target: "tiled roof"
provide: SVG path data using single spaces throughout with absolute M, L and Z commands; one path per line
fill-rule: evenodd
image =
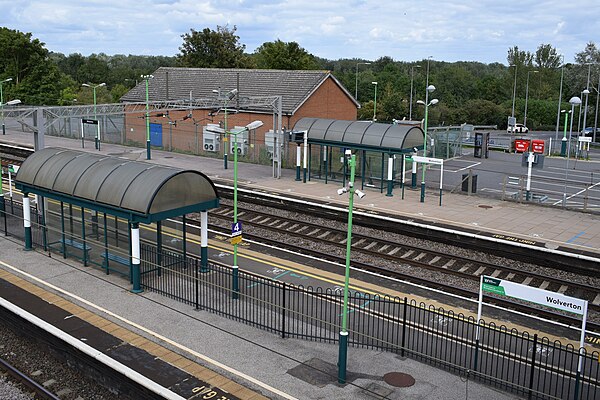
M 282 96 L 283 114 L 292 114 L 311 96 L 314 91 L 328 79 L 333 79 L 343 92 L 353 100 L 352 96 L 329 71 L 315 70 L 276 70 L 254 69 L 226 69 L 161 67 L 153 73 L 154 78 L 149 80 L 149 101 L 183 100 L 190 98 L 190 91 L 193 99 L 200 99 L 215 98 L 214 90 L 221 89 L 222 93 L 238 88 L 238 96 Z M 122 97 L 120 101 L 129 102 L 145 102 L 145 82 L 141 81 L 138 85 Z

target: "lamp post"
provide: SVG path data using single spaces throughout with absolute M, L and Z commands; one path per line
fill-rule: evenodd
M 585 95 L 585 100 L 583 124 L 582 131 L 586 130 L 587 125 L 586 124 L 587 111 L 588 103 L 588 96 L 590 92 L 589 87 L 590 89 L 590 85 L 591 67 L 592 63 L 589 63 L 588 68 L 588 75 L 587 79 L 586 88 L 583 92 Z
M 233 200 L 234 206 L 234 219 L 233 221 L 234 231 L 237 227 L 237 196 L 238 166 L 237 135 L 243 132 L 256 129 L 262 126 L 264 122 L 257 120 L 250 123 L 240 130 L 232 132 L 228 132 L 234 137 L 234 196 Z M 239 239 L 232 238 L 234 250 L 234 254 L 232 276 L 232 298 L 236 300 L 239 296 L 239 268 L 237 263 L 238 245 L 241 240 L 241 229 L 239 229 L 240 234 Z
M 590 92 L 589 89 L 585 89 L 583 92 L 583 93 L 585 96 L 584 114 L 583 119 L 583 125 L 581 131 L 584 132 L 587 126 L 586 123 L 587 117 L 588 97 Z
M 562 111 L 560 112 L 565 114 L 564 129 L 563 137 L 561 145 L 561 156 L 565 158 L 567 145 L 567 140 L 568 140 L 566 136 L 567 132 L 568 116 L 570 115 L 572 111 L 560 110 Z
M 432 99 L 429 103 L 429 93 L 433 92 L 436 89 L 434 85 L 429 85 L 426 90 L 426 98 L 425 102 L 421 101 L 417 101 L 417 104 L 421 104 L 425 106 L 424 129 L 424 133 L 423 156 L 427 158 L 427 141 L 428 119 L 428 109 L 430 105 L 434 105 L 438 103 L 438 99 Z M 425 196 L 425 178 L 426 166 L 425 163 L 422 167 L 422 174 L 421 191 L 420 202 L 424 202 Z
M 596 143 L 596 135 L 598 127 L 598 110 L 600 98 L 600 75 L 599 73 L 598 84 L 598 85 L 596 89 L 597 95 L 595 112 L 594 123 L 593 133 L 593 137 L 592 141 Z
M 371 83 L 374 85 L 374 109 L 373 120 L 374 122 L 377 120 L 376 117 L 376 112 L 377 94 L 377 90 L 378 82 L 375 81 Z
M 421 68 L 421 65 L 411 66 L 411 79 L 410 92 L 409 111 L 409 121 L 412 121 L 412 111 L 413 89 L 413 84 L 414 72 L 414 68 Z
M 528 96 L 528 91 L 529 77 L 531 72 L 536 73 L 539 71 L 537 70 L 533 70 L 535 71 L 528 71 L 527 75 L 526 92 L 525 106 L 524 117 L 524 121 L 523 125 L 526 127 L 527 118 L 527 114 Z
M 221 93 L 220 88 L 212 91 L 213 93 L 217 94 L 218 99 L 223 99 L 224 100 L 224 160 L 224 169 L 228 169 L 228 124 L 227 115 L 228 109 L 227 109 L 229 101 L 233 100 L 237 95 L 238 91 L 237 89 L 233 89 L 225 94 L 223 98 L 221 97 Z
M 516 64 L 509 66 L 511 67 L 515 66 L 515 73 L 513 89 L 512 105 L 511 118 L 513 124 L 511 132 L 512 133 L 514 134 L 515 130 L 515 104 L 516 94 L 517 76 L 517 72 L 518 68 L 517 64 Z
M 555 142 L 559 141 L 558 140 L 558 134 L 560 118 L 560 114 L 564 111 L 561 111 L 562 90 L 563 86 L 564 68 L 564 56 L 562 56 L 561 78 L 560 83 L 559 97 L 558 101 L 557 114 L 556 125 L 555 138 Z M 562 145 L 561 147 L 561 156 L 562 154 Z
M 358 96 L 357 98 L 358 90 L 358 73 L 359 65 L 369 65 L 372 63 L 368 62 L 358 62 L 356 65 L 356 71 L 355 78 L 356 76 L 355 83 L 355 98 L 358 102 Z
M 82 86 L 92 88 L 93 92 L 93 98 L 94 114 L 94 118 L 97 122 L 97 116 L 96 103 L 97 105 L 96 98 L 96 90 L 98 87 L 102 87 L 106 85 L 106 83 L 101 83 L 97 85 L 87 84 L 83 83 Z M 95 142 L 95 148 L 99 150 L 99 139 L 98 135 L 96 135 Z
M 338 196 L 349 192 L 348 221 L 348 226 L 346 248 L 346 262 L 345 269 L 344 292 L 343 308 L 342 313 L 342 326 L 339 335 L 338 370 L 338 383 L 344 384 L 346 381 L 348 338 L 347 324 L 348 310 L 348 297 L 350 269 L 350 259 L 352 243 L 352 222 L 354 194 L 358 195 L 360 199 L 366 195 L 359 190 L 354 188 L 354 184 L 356 164 L 356 156 L 350 152 L 352 151 L 347 148 L 345 155 L 350 171 L 350 178 L 348 182 L 348 186 L 337 190 Z
M 0 107 L 1 111 L 2 127 L 2 134 L 5 135 L 5 130 L 4 113 L 3 111 L 4 109 L 3 93 L 2 89 L 3 83 L 9 82 L 12 81 L 12 78 L 7 78 L 1 81 L 0 82 Z
M 567 187 L 568 173 L 570 153 L 571 139 L 572 135 L 573 123 L 573 118 L 571 118 L 569 134 L 567 154 L 566 160 L 565 175 L 565 180 L 563 198 L 563 208 L 566 207 L 567 193 L 566 195 Z M 568 101 L 571 105 L 571 115 L 573 115 L 575 106 L 580 105 L 582 101 L 579 97 L 574 96 Z
M 145 82 L 145 88 L 146 110 L 146 140 L 147 160 L 151 160 L 151 143 L 150 132 L 149 109 L 149 80 L 153 78 L 153 75 L 141 75 L 141 77 Z

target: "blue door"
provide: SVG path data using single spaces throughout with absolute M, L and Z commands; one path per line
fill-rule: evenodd
M 162 146 L 162 124 L 152 123 L 150 123 L 150 142 L 151 146 L 163 147 Z

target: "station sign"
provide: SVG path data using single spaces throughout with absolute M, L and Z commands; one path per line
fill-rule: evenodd
M 431 164 L 438 165 L 442 165 L 443 163 L 443 159 L 441 159 L 426 157 L 413 155 L 411 160 L 421 163 Z
M 82 124 L 98 125 L 98 120 L 90 119 L 82 119 Z
M 505 280 L 484 276 L 482 281 L 481 290 L 484 292 L 514 298 L 531 302 L 545 306 L 580 315 L 583 315 L 587 306 L 587 301 L 557 293 L 512 282 Z
M 587 142 L 591 143 L 592 141 L 592 137 L 589 137 L 579 136 L 578 141 L 581 142 Z
M 231 236 L 231 243 L 232 245 L 236 245 L 242 242 L 242 225 L 241 221 L 237 221 L 239 222 L 232 223 Z

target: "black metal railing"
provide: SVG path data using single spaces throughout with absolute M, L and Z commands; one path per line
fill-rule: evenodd
M 560 342 L 483 321 L 478 325 L 474 318 L 404 298 L 374 295 L 351 291 L 349 295 L 348 326 L 350 345 L 398 353 L 462 375 L 468 375 L 488 384 L 519 395 L 534 399 L 600 399 L 600 367 L 598 351 L 588 352 Z M 198 258 L 184 255 L 180 252 L 164 248 L 158 251 L 157 247 L 142 243 L 141 248 L 141 283 L 143 288 L 207 311 L 286 337 L 331 343 L 337 343 L 341 324 L 343 295 L 341 291 L 314 287 L 299 287 L 266 278 L 243 271 L 239 272 L 239 296 L 235 300 L 232 295 L 232 271 L 228 266 L 210 263 L 207 271 L 203 271 Z M 23 239 L 22 209 L 7 205 L 7 234 Z M 56 233 L 43 233 L 41 215 L 32 207 L 32 229 L 34 246 L 42 248 L 46 237 Z M 92 242 L 92 253 L 104 251 L 98 243 Z M 76 228 L 70 235 L 78 240 Z M 581 356 L 581 370 L 577 372 Z M 98 235 L 103 236 L 103 226 Z

